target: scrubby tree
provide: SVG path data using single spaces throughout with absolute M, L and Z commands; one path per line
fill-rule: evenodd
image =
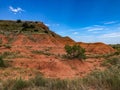
M 19 23 L 23 22 L 19 19 L 15 22 Z
M 65 47 L 64 47 L 67 54 L 66 55 L 67 57 L 73 59 L 73 58 L 77 58 L 81 60 L 85 59 L 86 57 L 85 53 L 85 49 L 80 46 L 81 45 L 75 45 L 71 46 L 69 45 L 65 45 Z
M 29 26 L 27 22 L 24 22 L 22 26 L 22 27 L 27 28 L 29 28 Z

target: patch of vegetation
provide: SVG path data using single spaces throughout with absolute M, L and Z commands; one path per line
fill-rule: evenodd
M 0 38 L 0 45 L 2 45 L 3 41 L 2 42 L 2 38 Z
M 83 49 L 80 45 L 75 45 L 71 46 L 69 45 L 65 45 L 65 47 L 64 47 L 67 54 L 66 53 L 66 57 L 71 59 L 76 58 L 81 60 L 86 59 L 85 51 L 84 47 Z
M 15 22 L 19 23 L 23 22 L 19 19 Z
M 34 85 L 40 87 L 38 86 L 45 87 L 46 86 L 47 80 L 48 79 L 46 79 L 40 75 L 37 75 L 34 79 L 30 80 L 32 81 Z
M 16 80 L 14 85 L 13 86 L 12 90 L 22 90 L 30 85 L 29 84 L 27 81 L 21 79 L 21 78 L 17 80 Z
M 3 83 L 3 89 L 1 90 L 27 90 L 24 88 L 30 87 L 31 84 L 29 84 L 31 83 L 27 81 L 20 78 L 19 79 L 13 80 L 8 79 L 7 81 Z
M 118 56 L 114 57 L 109 58 L 102 63 L 101 65 L 106 66 L 111 66 L 115 65 L 117 65 L 115 66 L 120 65 L 120 57 Z
M 5 67 L 5 63 L 2 56 L 0 56 L 0 67 Z
M 6 51 L 1 54 L 3 56 L 1 57 L 8 58 L 14 58 L 20 56 L 20 52 L 19 51 L 13 52 Z
M 4 47 L 8 49 L 12 48 L 11 44 L 4 44 Z
M 27 22 L 24 22 L 22 26 L 24 28 L 29 28 L 29 26 Z
M 48 55 L 46 56 L 54 55 L 46 51 L 36 50 L 32 50 L 34 51 L 30 51 L 35 54 L 39 54 Z
M 30 35 L 29 34 L 27 38 L 32 41 L 35 42 L 37 41 L 37 38 L 33 37 L 35 36 Z
M 111 44 L 110 46 L 116 50 L 115 55 L 120 55 L 120 44 Z
M 113 66 L 108 69 L 102 72 L 100 71 L 95 71 L 88 76 L 87 76 L 85 80 L 84 78 L 85 83 L 89 86 L 87 87 L 91 87 L 95 89 L 96 90 L 119 90 L 120 88 L 120 75 L 119 66 Z
M 27 35 L 36 34 L 48 34 L 52 36 L 53 32 L 49 30 L 50 29 L 46 26 L 45 25 L 44 23 L 40 22 L 25 21 L 23 21 L 19 19 L 16 21 L 4 20 L 0 20 L 0 34 L 2 34 L 8 37 L 12 34 L 17 35 L 21 33 L 26 35 L 27 33 Z M 58 35 L 54 33 L 54 36 L 60 36 Z

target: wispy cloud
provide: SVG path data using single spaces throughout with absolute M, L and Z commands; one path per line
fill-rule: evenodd
M 104 28 L 98 27 L 94 27 L 87 30 L 90 31 L 95 31 L 104 30 Z
M 75 35 L 79 34 L 79 32 L 73 32 L 74 36 Z
M 14 8 L 11 6 L 9 6 L 9 10 L 14 13 L 14 14 L 23 12 L 24 10 L 21 8 L 20 7 Z
M 104 38 L 116 37 L 120 37 L 120 32 L 114 32 L 112 33 L 104 34 L 99 37 Z
M 116 21 L 111 21 L 103 23 L 106 25 L 110 24 L 114 24 L 118 22 Z
M 105 30 L 105 27 L 104 26 L 96 25 L 92 25 L 94 26 L 85 27 L 84 29 L 90 32 L 94 31 Z

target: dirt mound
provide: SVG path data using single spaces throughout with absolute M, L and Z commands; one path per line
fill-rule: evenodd
M 107 54 L 115 52 L 115 50 L 110 46 L 100 42 L 94 43 L 86 43 L 80 42 L 78 43 L 81 47 L 85 48 L 85 49 L 88 53 L 97 54 Z

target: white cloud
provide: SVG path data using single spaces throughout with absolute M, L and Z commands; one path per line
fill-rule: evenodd
M 44 24 L 49 27 L 50 26 L 52 25 L 49 24 Z
M 74 35 L 79 34 L 78 32 L 73 32 Z
M 19 7 L 15 8 L 14 8 L 11 6 L 9 6 L 9 10 L 15 14 L 18 13 L 22 13 L 20 12 L 25 11 L 23 9 Z
M 95 31 L 103 30 L 107 29 L 103 26 L 98 25 L 95 25 L 91 26 L 83 28 L 84 29 L 90 32 Z
M 114 24 L 118 22 L 116 21 L 112 21 L 108 22 L 103 23 L 106 25 L 110 24 Z
M 100 27 L 94 27 L 87 30 L 89 31 L 93 31 L 104 30 L 104 28 Z
M 104 38 L 116 37 L 120 37 L 120 32 L 114 32 L 112 33 L 104 34 L 99 37 Z

